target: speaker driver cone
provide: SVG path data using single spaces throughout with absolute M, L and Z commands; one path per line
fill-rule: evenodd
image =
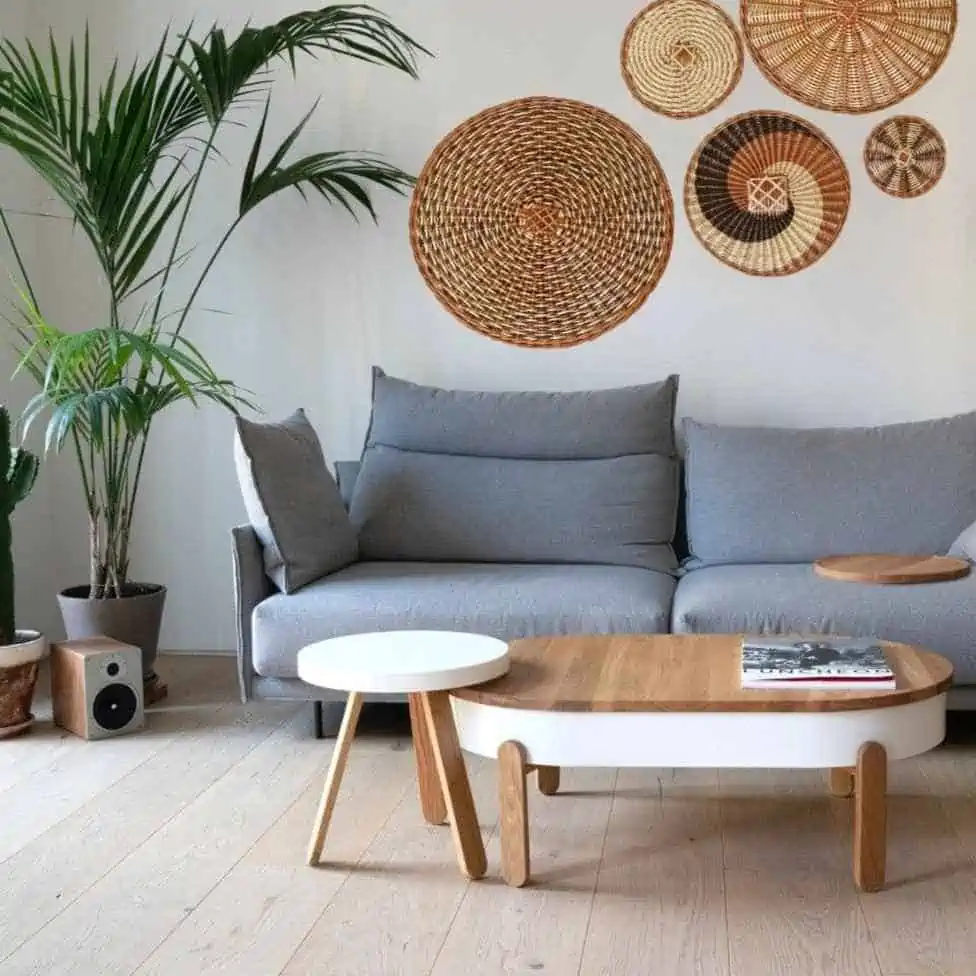
M 105 686 L 97 693 L 92 704 L 92 713 L 95 720 L 102 728 L 112 731 L 117 731 L 125 727 L 134 717 L 138 708 L 138 699 L 132 688 L 125 684 L 116 683 Z

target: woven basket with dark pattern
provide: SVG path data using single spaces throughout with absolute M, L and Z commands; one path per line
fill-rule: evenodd
M 845 222 L 850 204 L 850 184 L 847 169 L 837 150 L 819 129 L 795 116 L 770 110 L 742 114 L 722 124 L 705 139 L 691 161 L 685 183 L 685 206 L 691 226 L 701 243 L 721 261 L 743 272 L 760 276 L 788 275 L 808 267 L 824 255 L 837 238 Z

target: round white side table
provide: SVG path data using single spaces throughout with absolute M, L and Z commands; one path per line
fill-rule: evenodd
M 486 856 L 448 694 L 449 690 L 489 681 L 509 671 L 508 645 L 503 641 L 483 635 L 440 631 L 388 631 L 345 636 L 309 645 L 298 653 L 298 676 L 310 685 L 349 692 L 308 849 L 308 865 L 318 865 L 363 702 L 363 692 L 408 693 L 422 810 L 429 823 L 450 822 L 460 868 L 470 878 L 481 878 L 486 870 Z

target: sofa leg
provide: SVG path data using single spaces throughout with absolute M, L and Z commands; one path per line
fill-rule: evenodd
M 324 739 L 323 718 L 323 704 L 320 700 L 313 703 L 313 732 L 316 739 Z
M 313 706 L 313 733 L 316 739 L 331 739 L 337 736 L 342 720 L 344 709 L 344 702 L 330 702 L 314 701 Z

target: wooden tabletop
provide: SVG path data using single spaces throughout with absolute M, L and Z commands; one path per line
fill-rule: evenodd
M 815 572 L 822 577 L 849 582 L 903 584 L 939 582 L 961 578 L 968 575 L 971 567 L 967 560 L 954 557 L 933 555 L 873 554 L 825 557 L 815 562 Z
M 535 710 L 601 712 L 680 711 L 737 712 L 760 711 L 842 711 L 894 706 L 930 698 L 950 688 L 953 665 L 938 655 L 901 644 L 883 642 L 887 657 L 898 678 L 895 691 L 858 689 L 849 691 L 742 689 L 740 677 L 741 635 L 618 635 L 525 639 L 509 645 L 510 669 L 506 676 L 477 686 L 451 691 L 455 697 L 488 705 Z

